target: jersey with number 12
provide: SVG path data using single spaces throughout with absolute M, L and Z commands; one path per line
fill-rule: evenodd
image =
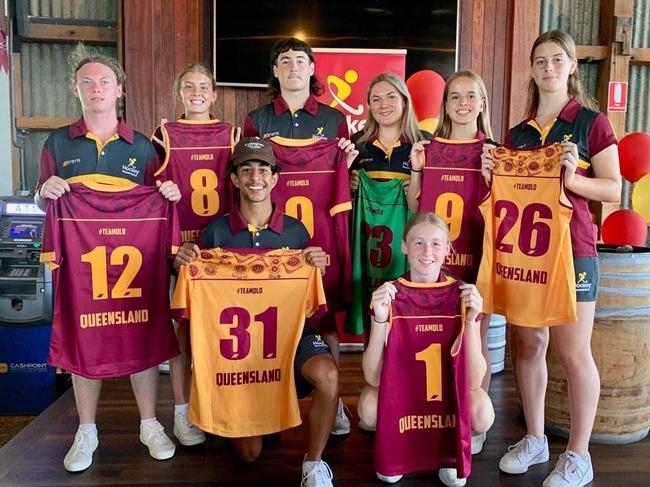
M 54 288 L 54 314 L 49 356 L 50 364 L 90 379 L 113 378 L 135 373 L 157 365 L 179 353 L 169 310 L 169 281 L 171 262 L 170 257 L 180 243 L 174 204 L 165 200 L 154 186 L 139 186 L 122 179 L 123 184 L 99 184 L 94 178 L 116 181 L 120 178 L 88 175 L 76 178 L 79 182 L 70 182 L 70 192 L 48 204 L 41 261 L 53 268 Z
M 275 250 L 264 253 L 233 253 L 218 249 L 202 250 L 200 258 L 181 268 L 172 303 L 174 314 L 180 319 L 189 319 L 193 365 L 192 385 L 189 417 L 193 424 L 206 431 L 226 437 L 245 437 L 274 433 L 300 424 L 300 415 L 296 393 L 293 362 L 305 319 L 326 307 L 320 270 L 307 264 L 300 250 Z
M 230 210 L 232 199 L 232 186 L 229 175 L 229 167 L 234 141 L 234 129 L 231 124 L 217 120 L 195 121 L 182 119 L 175 122 L 163 123 L 153 138 L 153 142 L 163 149 L 164 155 L 163 163 L 156 175 L 164 174 L 166 178 L 178 184 L 181 194 L 181 199 L 178 203 L 178 212 L 182 242 L 193 242 L 197 240 L 201 231 L 206 224 Z
M 522 326 L 539 327 L 576 322 L 577 317 L 574 269 L 569 225 L 573 210 L 563 188 L 563 172 L 560 160 L 562 149 L 558 143 L 529 151 L 500 147 L 493 150 L 494 162 L 490 193 L 480 207 L 486 223 L 483 243 L 484 249 L 477 282 L 477 286 L 484 300 L 484 312 L 506 315 L 508 323 Z
M 384 475 L 401 475 L 447 467 L 458 469 L 458 477 L 468 477 L 471 469 L 471 418 L 466 348 L 464 344 L 464 312 L 461 306 L 461 282 L 441 273 L 442 281 L 431 283 L 414 283 L 403 277 L 394 282 L 397 291 L 391 304 L 389 329 L 384 354 L 380 379 L 375 446 L 376 471 Z
M 279 181 L 272 193 L 273 201 L 281 207 L 286 214 L 298 219 L 305 225 L 311 238 L 309 245 L 320 246 L 329 256 L 330 262 L 324 277 L 324 283 L 328 306 L 328 310 L 333 312 L 343 310 L 344 304 L 351 298 L 351 267 L 349 233 L 349 215 L 352 205 L 345 153 L 337 147 L 337 141 L 314 138 L 310 139 L 288 139 L 274 136 L 271 140 L 275 156 L 281 168 Z

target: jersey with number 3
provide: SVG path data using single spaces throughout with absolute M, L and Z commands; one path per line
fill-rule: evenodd
M 376 471 L 384 475 L 400 475 L 449 467 L 458 469 L 458 477 L 468 477 L 471 469 L 471 417 L 466 349 L 464 345 L 464 314 L 461 308 L 460 287 L 462 283 L 444 275 L 442 281 L 433 283 L 417 283 L 401 278 L 394 282 L 397 291 L 391 304 L 389 329 L 386 342 L 380 379 L 375 446 Z
M 300 250 L 274 250 L 269 252 L 244 254 L 228 252 L 218 249 L 202 250 L 200 258 L 181 268 L 174 294 L 172 309 L 178 318 L 189 319 L 193 366 L 192 386 L 190 400 L 190 421 L 203 430 L 226 437 L 246 437 L 273 433 L 299 425 L 301 421 L 296 393 L 293 362 L 305 319 L 326 306 L 320 270 L 307 264 Z
M 539 327 L 576 322 L 577 318 L 574 269 L 569 226 L 573 209 L 564 192 L 562 167 L 560 160 L 562 149 L 559 143 L 532 150 L 522 150 L 500 147 L 493 150 L 494 162 L 490 192 L 480 208 L 485 220 L 484 249 L 477 282 L 477 286 L 484 300 L 484 312 L 506 315 L 508 323 L 522 326 Z
M 354 296 L 346 322 L 346 331 L 354 335 L 361 335 L 364 329 L 370 330 L 370 319 L 368 311 L 372 293 L 377 286 L 386 281 L 395 279 L 406 272 L 408 266 L 406 258 L 400 247 L 406 223 L 410 216 L 404 192 L 403 180 L 395 179 L 384 181 L 377 181 L 370 178 L 364 169 L 359 169 L 359 184 L 355 198 L 352 225 L 352 271 Z
M 52 365 L 90 379 L 103 379 L 129 375 L 155 366 L 179 353 L 169 310 L 170 255 L 175 252 L 179 243 L 174 204 L 165 200 L 155 187 L 134 185 L 128 182 L 124 185 L 100 185 L 91 181 L 97 176 L 89 175 L 77 178 L 86 182 L 70 183 L 70 192 L 48 204 L 41 261 L 53 268 L 54 290 L 54 309 L 49 361 Z
M 329 256 L 330 262 L 324 277 L 324 283 L 329 311 L 335 312 L 344 309 L 344 304 L 350 300 L 352 278 L 349 236 L 349 215 L 352 205 L 345 153 L 337 147 L 337 140 L 311 139 L 291 139 L 274 137 L 270 139 L 273 145 L 273 150 L 281 169 L 279 181 L 272 193 L 273 200 L 287 214 L 298 219 L 305 225 L 311 238 L 309 244 L 321 247 Z
M 446 258 L 446 267 L 453 276 L 466 282 L 475 283 L 482 252 L 483 219 L 478 206 L 488 192 L 488 188 L 481 174 L 481 153 L 484 137 L 475 140 L 457 141 L 440 138 L 435 138 L 425 148 L 425 165 L 423 170 L 421 189 L 419 197 L 419 211 L 435 212 L 439 216 L 449 225 L 450 235 L 452 242 L 452 251 Z
M 234 129 L 231 124 L 217 120 L 195 121 L 182 119 L 175 122 L 169 122 L 162 124 L 152 140 L 164 154 L 163 164 L 155 176 L 164 174 L 166 179 L 174 181 L 178 185 L 181 192 L 181 200 L 177 203 L 181 231 L 182 242 L 196 242 L 204 226 L 215 218 L 227 213 L 230 209 L 232 201 L 232 186 L 229 175 L 229 167 L 234 139 Z

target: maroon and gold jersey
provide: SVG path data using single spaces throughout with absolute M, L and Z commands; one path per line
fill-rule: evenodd
M 484 223 L 478 206 L 488 192 L 488 188 L 481 174 L 481 152 L 484 139 L 457 141 L 439 138 L 435 138 L 425 148 L 425 161 L 419 198 L 419 211 L 435 212 L 448 224 L 452 243 L 452 252 L 446 257 L 446 267 L 453 276 L 466 282 L 475 283 L 482 254 L 482 239 Z
M 307 264 L 300 250 L 274 250 L 269 252 L 244 254 L 227 252 L 219 248 L 201 251 L 201 256 L 180 269 L 172 306 L 177 317 L 190 320 L 193 372 L 189 414 L 192 422 L 203 430 L 226 437 L 244 437 L 268 434 L 296 426 L 301 422 L 296 392 L 293 362 L 305 319 L 325 305 L 321 274 L 318 269 Z
M 349 235 L 349 212 L 352 206 L 345 153 L 338 148 L 336 140 L 306 139 L 288 139 L 274 136 L 271 140 L 274 152 L 281 168 L 279 181 L 272 193 L 273 200 L 285 213 L 298 219 L 305 225 L 311 238 L 309 245 L 320 246 L 329 255 L 330 263 L 324 277 L 324 283 L 328 304 L 328 309 L 333 312 L 343 310 L 352 293 L 351 289 L 352 277 Z
M 183 242 L 195 242 L 206 224 L 229 211 L 232 203 L 232 186 L 229 175 L 229 167 L 234 141 L 234 127 L 230 124 L 216 120 L 202 121 L 181 120 L 162 124 L 152 139 L 158 150 L 165 155 L 161 168 L 156 172 L 156 176 L 163 174 L 178 185 L 182 196 L 178 204 L 178 214 Z
M 179 243 L 179 234 L 174 205 L 166 201 L 155 187 L 137 185 L 127 182 L 123 184 L 104 184 L 106 177 L 91 175 L 75 178 L 86 182 L 70 182 L 70 192 L 48 204 L 41 261 L 53 268 L 54 290 L 53 325 L 48 362 L 52 365 L 90 379 L 113 378 L 135 373 L 157 365 L 179 353 L 169 309 L 169 295 L 170 255 L 175 252 Z
M 375 447 L 375 470 L 384 475 L 399 475 L 448 467 L 458 469 L 458 477 L 467 477 L 471 470 L 471 418 L 468 359 L 464 339 L 464 311 L 461 305 L 461 282 L 444 275 L 442 281 L 433 283 L 414 283 L 403 277 L 394 282 L 397 292 L 391 304 L 389 330 L 384 351 L 379 390 Z
M 490 193 L 480 208 L 485 219 L 484 250 L 476 285 L 484 300 L 484 312 L 506 315 L 508 323 L 523 326 L 540 327 L 576 322 L 576 299 L 574 267 L 569 224 L 573 210 L 564 191 L 560 144 L 530 150 L 519 150 L 500 147 L 493 150 L 494 162 Z

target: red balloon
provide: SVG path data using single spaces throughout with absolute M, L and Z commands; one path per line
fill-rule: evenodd
M 437 117 L 438 115 L 443 94 L 445 82 L 444 78 L 436 72 L 431 70 L 422 70 L 413 74 L 407 79 L 406 84 L 409 90 L 413 103 L 414 110 L 419 121 Z
M 650 172 L 650 134 L 637 132 L 626 135 L 619 141 L 618 146 L 621 173 L 628 181 L 635 182 Z
M 622 245 L 645 246 L 648 233 L 648 229 L 645 220 L 640 214 L 633 210 L 624 209 L 615 211 L 606 218 L 602 226 L 602 235 L 604 243 L 612 245 Z

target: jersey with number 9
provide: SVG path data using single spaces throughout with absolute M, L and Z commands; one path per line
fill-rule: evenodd
M 483 219 L 478 208 L 479 204 L 488 192 L 488 188 L 481 174 L 481 151 L 485 138 L 481 133 L 476 140 L 457 141 L 439 138 L 435 138 L 425 147 L 425 163 L 419 199 L 419 211 L 427 211 L 434 212 L 444 220 L 449 226 L 452 243 L 452 251 L 446 259 L 446 267 L 453 276 L 466 282 L 475 283 L 482 252 Z

